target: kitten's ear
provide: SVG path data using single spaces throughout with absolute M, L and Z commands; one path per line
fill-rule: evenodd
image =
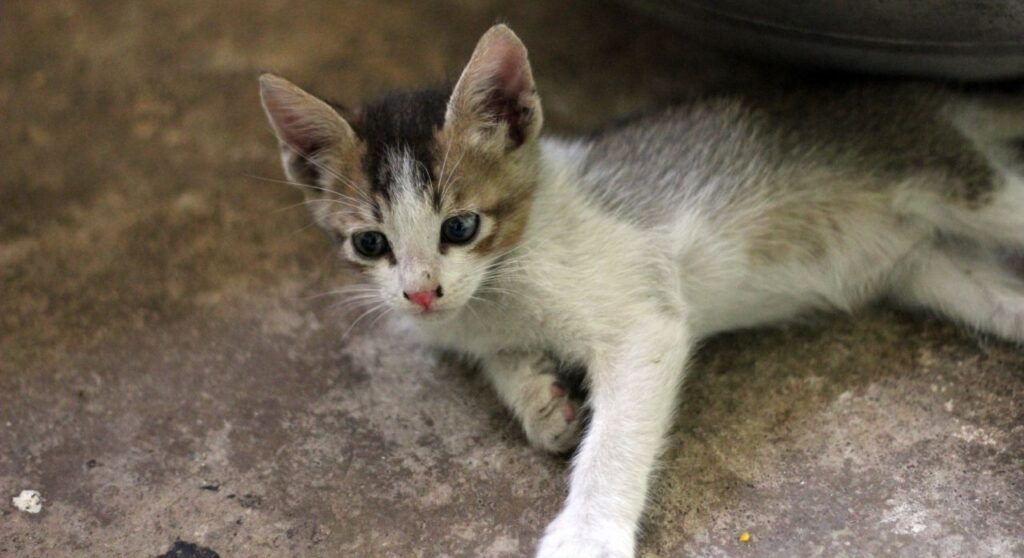
M 509 152 L 535 139 L 539 134 L 542 123 L 542 111 L 525 47 L 518 37 L 506 25 L 498 24 L 488 30 L 479 41 L 469 62 L 457 84 L 447 107 L 446 124 L 465 136 L 467 140 L 486 148 Z
M 270 123 L 281 144 L 305 159 L 333 149 L 343 149 L 354 143 L 355 135 L 350 125 L 331 106 L 288 81 L 272 74 L 262 74 L 259 79 L 262 104 Z

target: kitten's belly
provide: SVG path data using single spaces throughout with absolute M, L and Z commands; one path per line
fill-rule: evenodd
M 836 247 L 834 252 L 816 261 L 785 261 L 769 265 L 750 264 L 733 270 L 716 270 L 713 279 L 685 282 L 684 289 L 692 315 L 691 321 L 697 335 L 704 336 L 728 330 L 759 326 L 794 319 L 813 311 L 835 311 L 850 312 L 884 295 L 898 272 L 900 262 L 917 246 L 917 235 L 904 233 L 888 236 L 885 243 L 866 243 L 842 250 Z
M 793 293 L 775 292 L 745 286 L 724 294 L 716 299 L 697 303 L 691 309 L 694 316 L 692 322 L 696 335 L 703 337 L 726 331 L 760 326 L 787 321 L 814 311 L 833 310 L 838 308 L 822 296 L 815 296 L 810 293 Z

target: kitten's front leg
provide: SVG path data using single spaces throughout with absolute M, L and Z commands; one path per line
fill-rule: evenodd
M 650 477 L 672 419 L 676 399 L 691 341 L 680 320 L 653 318 L 630 334 L 618 348 L 617 354 L 597 354 L 589 366 L 591 416 L 588 430 L 574 461 L 568 500 L 558 518 L 550 524 L 538 550 L 540 558 L 587 557 L 622 558 L 633 556 L 638 523 L 642 513 Z
M 577 445 L 581 429 L 580 410 L 575 402 L 570 399 L 568 388 L 560 382 L 556 373 L 558 363 L 544 354 L 532 353 L 501 353 L 483 361 L 483 368 L 503 402 L 511 409 L 521 423 L 528 439 L 533 446 L 552 453 L 565 453 Z

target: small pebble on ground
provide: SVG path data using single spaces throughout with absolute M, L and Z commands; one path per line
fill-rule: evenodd
M 22 490 L 20 494 L 12 499 L 12 504 L 21 511 L 33 514 L 37 514 L 41 512 L 42 508 L 42 496 L 38 491 L 32 490 Z

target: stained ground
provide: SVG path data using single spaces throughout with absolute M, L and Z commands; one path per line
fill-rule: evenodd
M 453 78 L 482 32 L 496 19 L 510 23 L 529 45 L 551 132 L 570 135 L 613 117 L 711 87 L 775 80 L 782 70 L 715 52 L 614 4 L 581 1 L 267 2 L 7 0 L 0 7 L 0 556 L 156 556 L 184 552 L 212 556 L 518 556 L 528 554 L 565 494 L 566 462 L 534 452 L 485 385 L 465 367 L 418 346 L 384 321 L 359 323 L 330 291 L 350 282 L 302 209 L 298 192 L 259 177 L 280 178 L 273 141 L 258 107 L 255 77 L 268 68 L 349 105 L 385 90 Z M 924 316 L 877 308 L 856 318 L 836 317 L 778 330 L 729 334 L 706 343 L 696 359 L 653 498 L 640 549 L 647 556 L 1021 556 L 1024 547 L 1024 351 Z M 43 512 L 32 516 L 10 503 L 25 488 L 43 493 Z

